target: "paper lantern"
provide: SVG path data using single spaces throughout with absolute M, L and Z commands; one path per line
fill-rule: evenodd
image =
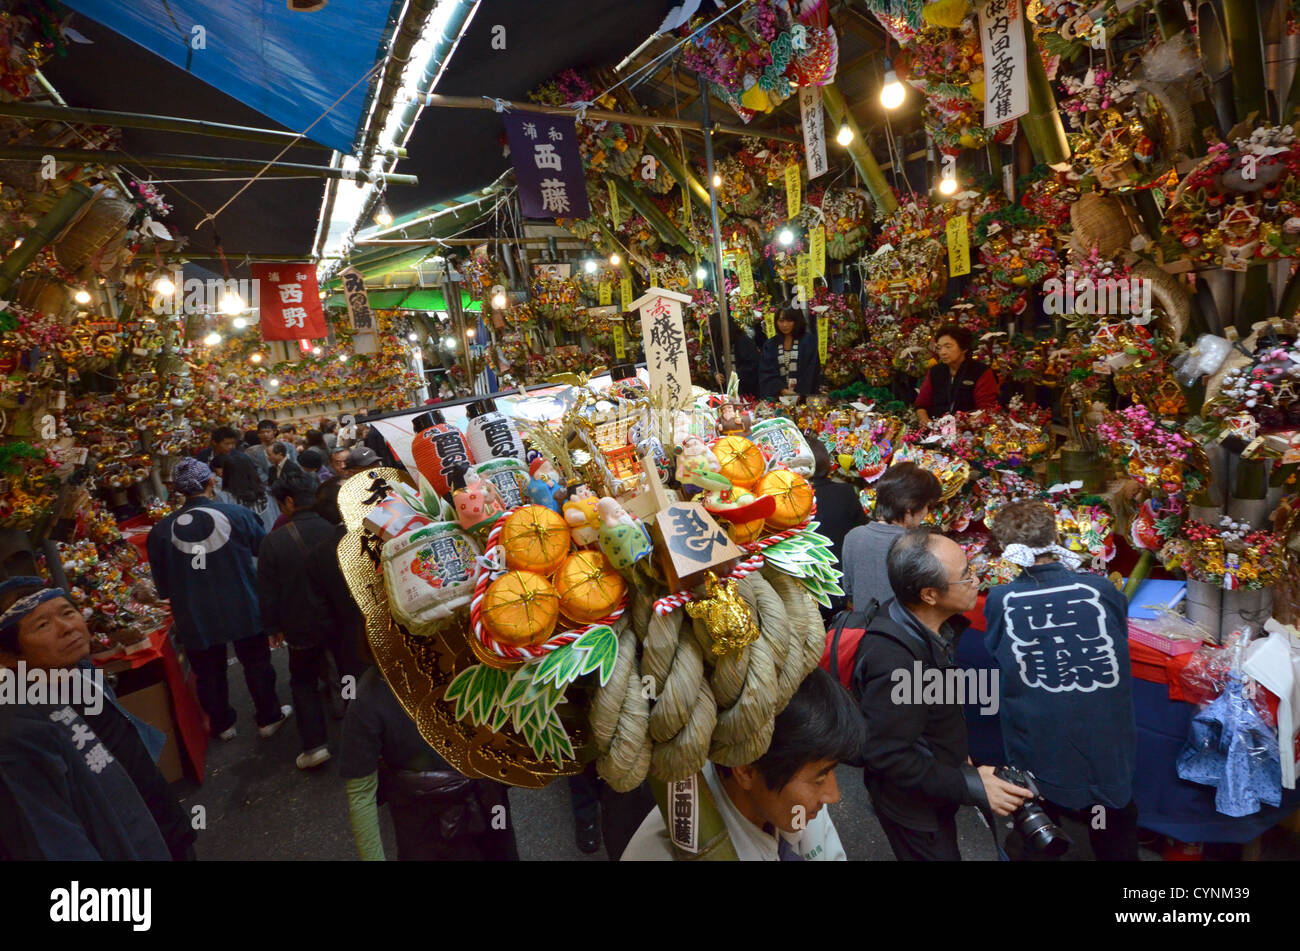
M 626 593 L 626 583 L 603 553 L 596 550 L 586 550 L 569 555 L 556 574 L 555 585 L 564 616 L 578 623 L 590 623 L 607 616 L 619 606 Z
M 517 570 L 508 572 L 487 587 L 482 604 L 481 615 L 483 626 L 494 639 L 504 644 L 515 647 L 531 646 L 545 642 L 553 632 L 558 618 L 559 598 L 554 588 L 546 578 L 534 572 Z
M 736 486 L 750 490 L 762 477 L 765 463 L 761 450 L 752 442 L 742 436 L 728 435 L 717 440 L 712 448 L 719 463 L 720 473 Z
M 535 572 L 547 576 L 551 575 L 570 552 L 570 530 L 564 519 L 555 511 L 540 505 L 529 505 L 518 509 L 508 516 L 502 528 L 499 542 L 505 554 L 506 565 L 510 568 Z
M 774 470 L 763 477 L 759 484 L 758 493 L 773 497 L 776 504 L 775 512 L 766 520 L 769 528 L 779 531 L 795 527 L 807 520 L 813 507 L 814 493 L 812 486 L 801 476 L 788 470 Z

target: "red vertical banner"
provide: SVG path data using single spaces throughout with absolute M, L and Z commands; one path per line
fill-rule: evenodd
M 304 262 L 283 264 L 260 263 L 251 265 L 253 278 L 256 282 L 261 334 L 264 340 L 307 340 L 326 337 L 328 333 L 319 294 L 314 264 Z

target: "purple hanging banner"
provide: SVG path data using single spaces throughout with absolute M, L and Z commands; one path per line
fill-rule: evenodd
M 525 218 L 557 219 L 584 219 L 589 217 L 590 210 L 574 120 L 568 117 L 555 117 L 532 113 L 507 113 L 503 115 L 512 160 L 516 171 L 522 212 Z

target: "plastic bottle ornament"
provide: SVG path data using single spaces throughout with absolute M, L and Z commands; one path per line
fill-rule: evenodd
M 551 509 L 538 505 L 526 505 L 508 515 L 501 531 L 499 542 L 505 554 L 506 566 L 512 569 L 526 570 L 549 576 L 559 567 L 569 553 L 571 538 L 570 530 L 564 519 Z
M 752 441 L 765 450 L 772 458 L 773 464 L 783 464 L 795 472 L 805 476 L 811 475 L 814 469 L 815 461 L 810 448 L 793 420 L 785 417 L 774 417 L 755 424 L 751 434 Z
M 567 618 L 579 624 L 592 623 L 607 616 L 618 608 L 626 594 L 626 583 L 607 557 L 601 551 L 585 550 L 567 556 L 555 577 L 555 586 L 559 599 L 561 612 Z
M 765 467 L 765 462 L 761 450 L 750 440 L 738 435 L 728 435 L 717 440 L 713 446 L 713 451 L 718 460 L 721 474 L 732 482 L 735 486 L 746 489 L 752 489 L 762 477 Z
M 449 617 L 456 610 L 468 606 L 473 592 L 475 559 L 481 552 L 474 540 L 454 523 L 442 521 L 399 536 L 385 543 L 382 552 L 384 582 L 393 616 L 413 634 L 425 635 L 430 624 Z
M 510 571 L 490 584 L 484 594 L 481 616 L 483 626 L 494 639 L 503 644 L 515 647 L 525 647 L 543 643 L 551 637 L 558 619 L 559 599 L 555 589 L 545 577 L 529 571 Z
M 766 520 L 768 527 L 778 531 L 792 528 L 805 522 L 810 516 L 814 500 L 814 489 L 801 475 L 788 470 L 775 470 L 766 474 L 759 484 L 759 493 L 771 496 L 775 501 L 775 511 Z

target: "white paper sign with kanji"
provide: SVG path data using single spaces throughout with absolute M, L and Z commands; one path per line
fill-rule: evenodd
M 979 25 L 982 45 L 985 86 L 984 127 L 990 128 L 1027 114 L 1029 110 L 1027 57 L 1022 6 L 1020 0 L 984 0 L 979 9 Z
M 813 86 L 800 87 L 799 96 L 806 161 L 810 181 L 828 170 L 826 147 L 824 113 L 820 89 Z
M 640 312 L 643 344 L 652 395 L 658 408 L 673 411 L 685 407 L 690 401 L 692 390 L 687 349 L 687 340 L 682 317 L 682 306 L 692 300 L 689 296 L 657 287 L 652 287 L 632 304 Z

